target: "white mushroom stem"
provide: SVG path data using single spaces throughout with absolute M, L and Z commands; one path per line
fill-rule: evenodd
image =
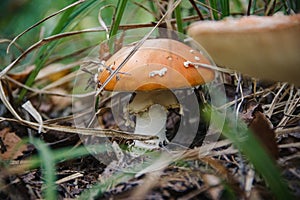
M 149 109 L 148 112 L 145 112 L 137 114 L 136 119 L 136 125 L 135 129 L 134 134 L 153 135 L 158 136 L 158 139 L 151 140 L 145 141 L 135 141 L 135 146 L 140 148 L 147 149 L 153 149 L 158 147 L 160 143 L 164 143 L 167 142 L 166 131 L 167 109 L 162 106 L 158 104 L 154 104 L 156 105 L 152 105 Z
M 167 90 L 161 91 L 139 92 L 138 91 L 133 100 L 129 105 L 129 112 L 135 114 L 136 118 L 136 125 L 135 129 L 134 134 L 140 134 L 152 136 L 158 136 L 158 139 L 149 140 L 145 141 L 135 141 L 135 147 L 145 149 L 151 149 L 158 148 L 162 144 L 168 142 L 166 135 L 166 125 L 168 110 L 166 109 L 173 108 L 178 108 L 179 106 L 178 102 L 175 96 L 171 91 Z

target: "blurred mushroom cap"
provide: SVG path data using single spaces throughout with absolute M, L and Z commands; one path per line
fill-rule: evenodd
M 203 46 L 211 56 L 217 65 L 228 67 L 257 78 L 278 81 L 286 81 L 300 86 L 300 14 L 288 16 L 281 15 L 267 16 L 246 16 L 238 19 L 234 18 L 228 18 L 221 21 L 201 21 L 191 24 L 188 30 L 189 35 Z

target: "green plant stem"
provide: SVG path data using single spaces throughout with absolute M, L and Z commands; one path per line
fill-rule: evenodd
M 218 10 L 217 4 L 216 0 L 209 0 L 210 4 L 210 6 L 212 9 L 211 10 L 213 19 L 216 20 L 218 20 L 219 19 L 217 10 Z
M 155 8 L 154 2 L 152 1 L 148 1 L 150 6 L 151 11 L 154 13 L 158 12 L 157 11 Z
M 181 8 L 180 3 L 175 9 L 175 15 L 176 19 L 177 29 L 178 32 L 183 34 L 184 30 L 183 32 L 183 25 L 182 21 L 183 23 L 181 12 Z
M 110 38 L 117 34 L 121 20 L 127 4 L 128 0 L 119 0 L 117 6 L 116 11 L 114 17 L 114 19 L 112 23 L 111 28 L 109 35 Z M 109 43 L 110 52 L 113 53 L 114 49 L 113 45 L 114 43 L 114 41 L 110 40 Z
M 220 0 L 222 12 L 222 18 L 226 17 L 230 15 L 230 7 L 229 0 Z
M 35 63 L 35 68 L 29 76 L 25 83 L 26 86 L 32 86 L 32 85 L 34 82 L 36 77 L 41 69 L 43 68 L 46 61 L 49 56 L 50 56 L 53 49 L 56 46 L 57 42 L 58 41 L 56 41 L 46 45 L 42 46 L 38 53 L 34 65 Z M 64 23 L 69 16 L 75 8 L 76 7 L 72 7 L 64 13 L 60 21 L 53 30 L 52 33 L 53 34 L 60 33 L 58 32 L 62 31 L 65 26 Z M 27 89 L 23 88 L 20 93 L 19 96 L 18 102 L 21 102 L 24 98 L 27 92 Z
M 251 6 L 250 11 L 249 15 L 250 15 L 254 13 L 255 13 L 256 7 L 256 0 L 252 0 L 252 8 Z

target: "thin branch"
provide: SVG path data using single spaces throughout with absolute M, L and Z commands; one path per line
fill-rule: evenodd
M 251 11 L 252 4 L 252 0 L 249 0 L 247 11 L 247 16 L 249 16 Z
M 72 36 L 84 33 L 98 32 L 105 31 L 105 29 L 104 28 L 94 27 L 95 28 L 83 29 L 85 30 L 74 31 L 63 33 L 58 34 L 44 38 L 40 40 L 28 48 L 17 58 L 11 63 L 3 70 L 0 73 L 0 78 L 1 78 L 9 71 L 21 60 L 27 56 L 30 52 L 39 47 L 52 41 L 66 37 Z M 149 27 L 154 27 L 153 23 L 148 23 L 146 24 L 136 24 L 120 25 L 120 30 L 127 30 L 131 29 Z M 191 16 L 183 19 L 183 21 L 192 21 L 198 18 L 196 17 L 198 16 Z M 172 19 L 170 23 L 176 23 L 176 19 Z M 161 22 L 162 25 L 165 22 Z
M 157 136 L 150 136 L 142 134 L 133 134 L 129 132 L 121 131 L 110 129 L 104 129 L 84 128 L 74 127 L 57 125 L 55 124 L 50 124 L 46 125 L 47 124 L 43 125 L 43 129 L 71 133 L 76 133 L 80 135 L 88 136 L 105 137 L 115 137 L 127 139 L 132 140 L 139 140 L 143 141 L 148 140 L 157 139 Z M 37 130 L 40 124 L 21 119 L 20 120 L 9 118 L 0 117 L 0 121 L 9 121 L 18 123 L 32 128 Z
M 0 44 L 3 43 L 11 43 L 12 40 L 6 39 L 0 39 Z M 17 43 L 13 43 L 20 52 L 23 52 L 24 51 Z
M 200 20 L 204 20 L 204 18 L 202 14 L 196 4 L 194 0 L 189 0 L 189 1 L 192 5 L 193 7 L 196 11 L 200 19 Z
M 134 1 L 133 4 L 137 5 L 138 6 L 150 14 L 154 16 L 157 21 L 159 19 L 159 15 L 156 13 L 152 11 L 141 3 L 139 2 Z
M 30 52 L 39 47 L 52 41 L 66 37 L 84 33 L 95 32 L 103 31 L 105 29 L 101 28 L 89 28 L 91 29 L 87 29 L 78 31 L 74 31 L 70 32 L 62 33 L 44 38 L 40 40 L 36 43 L 32 45 L 28 48 L 16 59 L 11 63 L 3 70 L 0 73 L 0 78 L 1 78 L 16 65 L 19 61 L 27 56 Z
M 8 76 L 5 76 L 5 80 L 6 79 L 15 84 L 23 88 L 27 89 L 27 90 L 35 93 L 36 94 L 42 94 L 58 96 L 65 97 L 74 98 L 72 97 L 81 98 L 88 96 L 89 96 L 95 93 L 96 92 L 92 92 L 85 94 L 67 94 L 59 93 L 51 91 L 50 91 L 43 89 L 36 89 L 25 85 L 19 82 Z

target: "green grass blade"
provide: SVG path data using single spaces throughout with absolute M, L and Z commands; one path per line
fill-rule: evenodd
M 181 8 L 180 3 L 175 9 L 174 13 L 175 12 L 176 23 L 177 25 L 177 30 L 178 32 L 183 34 L 184 33 L 183 26 L 183 22 L 181 12 Z
M 51 52 L 51 49 L 56 45 L 57 41 L 56 41 L 52 43 L 51 44 L 42 46 L 37 55 L 35 63 L 35 68 L 31 73 L 25 83 L 25 85 L 30 86 L 34 83 L 36 77 L 39 72 L 43 67 L 47 59 Z M 52 32 L 53 34 L 58 33 L 63 30 L 63 27 L 65 27 L 65 23 L 63 22 L 67 21 L 67 20 L 69 16 L 75 8 L 76 7 L 73 7 L 63 13 L 63 15 L 58 23 Z M 24 88 L 23 88 L 20 93 L 19 96 L 19 101 L 22 101 L 24 98 L 27 92 L 28 91 Z M 47 47 L 50 46 L 50 48 Z
M 148 1 L 148 2 L 150 6 L 151 11 L 155 13 L 157 12 L 156 7 L 155 9 L 154 1 Z
M 39 153 L 39 156 L 34 156 L 31 158 L 29 160 L 30 165 L 25 168 L 29 170 L 37 168 L 41 166 L 43 175 L 43 179 L 45 180 L 44 190 L 45 199 L 57 199 L 56 187 L 55 180 L 55 164 L 64 161 L 88 155 L 92 152 L 97 154 L 98 153 L 106 152 L 107 150 L 105 145 L 86 146 L 86 147 L 82 146 L 74 149 L 69 147 L 55 150 L 51 150 L 45 143 L 37 139 L 35 139 L 32 141 Z
M 220 0 L 221 6 L 222 18 L 226 17 L 230 15 L 230 7 L 229 0 Z
M 115 18 L 111 27 L 110 33 L 109 36 L 111 37 L 117 34 L 121 20 L 127 4 L 128 0 L 121 0 L 119 1 L 118 2 L 117 7 L 115 15 Z
M 72 8 L 64 12 L 58 23 L 56 25 L 51 34 L 53 35 L 56 34 L 60 33 L 60 32 L 66 28 L 66 27 L 70 22 L 68 21 L 69 17 L 76 8 L 77 7 L 72 7 Z
M 91 1 L 87 1 L 86 4 L 82 4 L 82 5 L 77 8 L 79 9 L 74 10 L 71 14 L 69 18 L 67 20 L 68 22 L 70 21 L 71 23 L 67 23 L 65 28 L 69 29 L 73 29 L 81 20 L 84 17 L 89 14 L 92 10 L 101 6 L 102 3 L 103 5 L 103 0 L 89 0 Z
M 241 0 L 233 0 L 233 4 L 235 8 L 236 7 L 240 12 L 243 12 L 243 8 L 244 10 L 243 6 L 243 2 L 242 4 Z
M 91 153 L 89 152 L 100 153 L 108 151 L 104 145 L 97 145 L 95 146 L 82 146 L 77 148 L 71 149 L 70 148 L 70 147 L 54 150 L 51 151 L 51 153 L 53 157 L 54 162 L 57 163 L 67 160 L 73 159 L 76 158 L 83 156 L 89 155 Z M 32 156 L 29 160 L 30 166 L 29 164 L 28 169 L 33 169 L 37 168 L 42 165 L 43 160 L 38 156 Z
M 111 28 L 109 35 L 110 38 L 117 34 L 121 20 L 127 4 L 128 0 L 119 0 L 117 6 L 116 11 L 114 17 L 114 19 L 112 23 Z M 109 46 L 111 53 L 114 51 L 113 45 L 114 43 L 114 41 L 112 40 L 109 41 Z
M 219 18 L 217 10 L 218 10 L 217 3 L 217 1 L 215 0 L 209 0 L 210 4 L 210 7 L 213 9 L 209 10 L 213 13 L 212 14 L 214 20 L 218 20 Z
M 252 0 L 252 7 L 250 9 L 250 14 L 249 12 L 250 15 L 255 13 L 256 9 L 256 0 Z
M 41 164 L 43 176 L 43 178 L 45 182 L 44 187 L 44 191 L 43 191 L 45 199 L 50 200 L 56 200 L 57 198 L 57 191 L 55 181 L 56 178 L 55 173 L 55 164 L 53 156 L 51 151 L 47 145 L 45 143 L 40 140 L 36 139 L 32 140 L 33 145 L 34 144 L 37 149 L 39 153 L 39 159 L 41 160 Z
M 221 124 L 215 124 L 218 128 L 223 129 L 222 134 L 230 139 L 249 160 L 254 166 L 258 173 L 262 175 L 264 179 L 268 184 L 272 192 L 277 199 L 292 199 L 290 193 L 286 184 L 281 176 L 280 171 L 268 154 L 267 154 L 262 146 L 258 141 L 254 135 L 247 129 L 245 124 L 241 121 L 238 121 L 238 125 L 235 129 L 233 123 L 229 121 L 225 123 L 224 127 L 221 127 Z M 215 113 L 216 118 L 214 121 L 219 122 L 217 121 L 222 121 L 220 115 Z M 229 119 L 235 119 L 233 117 Z

